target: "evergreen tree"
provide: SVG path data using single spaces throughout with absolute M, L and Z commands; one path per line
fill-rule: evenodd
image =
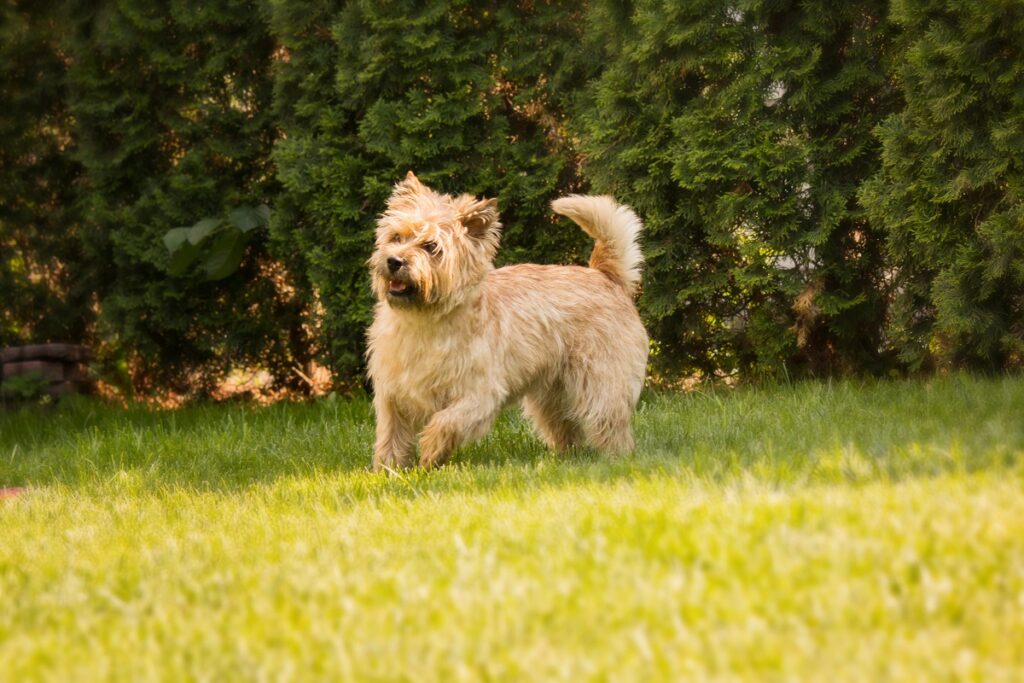
M 1024 80 L 1024 5 L 1015 0 L 961 3 L 942 0 L 900 0 L 893 3 L 893 18 L 903 29 L 907 45 L 896 72 L 907 106 L 887 119 L 879 130 L 884 149 L 882 167 L 862 194 L 874 220 L 889 230 L 888 246 L 899 287 L 889 332 L 905 360 L 917 368 L 936 362 L 955 366 L 994 369 L 1020 364 L 1024 358 Z
M 586 169 L 596 186 L 634 204 L 646 221 L 648 266 L 641 305 L 666 365 L 686 371 L 801 369 L 821 373 L 870 368 L 879 365 L 885 300 L 881 238 L 866 220 L 856 195 L 860 183 L 876 168 L 878 152 L 869 132 L 895 102 L 881 69 L 889 41 L 882 1 L 849 3 L 698 0 L 686 3 L 643 0 L 633 3 L 594 3 L 590 39 L 606 50 L 608 68 L 595 80 L 581 114 L 590 162 Z
M 277 69 L 276 106 L 285 135 L 274 148 L 283 191 L 272 227 L 279 252 L 294 251 L 323 307 L 320 330 L 330 365 L 348 377 L 362 367 L 365 330 L 372 307 L 365 261 L 371 252 L 374 218 L 381 212 L 392 185 L 410 170 L 439 191 L 497 196 L 505 228 L 500 258 L 515 261 L 526 259 L 553 262 L 583 257 L 586 242 L 578 230 L 554 223 L 547 201 L 579 187 L 573 150 L 564 123 L 565 96 L 572 95 L 579 21 L 577 11 L 558 2 L 480 3 L 443 1 L 383 3 L 359 0 L 344 4 L 273 2 L 272 24 L 286 54 Z
M 66 56 L 63 51 L 64 29 L 59 2 L 28 1 L 5 2 L 0 9 L 0 141 L 0 347 L 27 342 L 84 341 L 92 321 L 93 266 L 82 251 L 82 225 L 74 207 L 74 184 L 80 171 L 72 155 L 74 142 L 65 96 Z
M 664 368 L 687 373 L 831 373 L 885 368 L 893 348 L 911 368 L 939 364 L 992 369 L 1018 366 L 1024 358 L 1024 207 L 1021 153 L 1024 141 L 1024 6 L 1014 1 L 893 0 L 862 0 L 839 4 L 815 0 L 598 0 L 582 5 L 553 2 L 223 0 L 202 6 L 180 0 L 102 2 L 13 0 L 0 10 L 0 344 L 51 340 L 92 341 L 108 356 L 128 360 L 140 387 L 209 387 L 229 366 L 267 366 L 284 382 L 318 350 L 343 381 L 357 379 L 372 305 L 366 271 L 374 224 L 393 183 L 411 169 L 439 190 L 497 197 L 506 227 L 499 262 L 582 262 L 590 251 L 585 235 L 551 215 L 548 200 L 573 191 L 607 192 L 634 206 L 645 221 L 646 272 L 640 306 Z M 249 242 L 236 274 L 210 282 L 199 269 L 179 271 L 163 239 L 168 230 L 263 202 L 272 206 L 270 231 Z
M 79 204 L 95 231 L 89 247 L 106 265 L 101 284 L 101 338 L 128 357 L 139 381 L 182 389 L 209 386 L 229 367 L 253 363 L 273 370 L 281 380 L 292 377 L 290 365 L 302 361 L 301 317 L 282 273 L 266 255 L 266 236 L 252 243 L 238 273 L 218 282 L 207 282 L 200 271 L 171 276 L 163 235 L 176 226 L 191 225 L 203 217 L 223 217 L 234 206 L 264 202 L 276 190 L 269 154 L 277 131 L 270 110 L 272 87 L 270 67 L 274 44 L 252 0 L 230 0 L 201 6 L 185 1 L 101 3 L 68 1 L 75 28 L 69 77 L 79 159 L 85 170 Z

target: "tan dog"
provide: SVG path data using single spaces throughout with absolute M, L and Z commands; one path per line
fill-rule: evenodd
M 438 194 L 425 186 L 411 172 L 395 188 L 377 228 L 376 249 L 369 262 L 377 304 L 368 336 L 369 373 L 374 383 L 377 436 L 373 463 L 376 470 L 408 466 L 421 428 L 419 465 L 427 468 L 443 463 L 458 445 L 485 436 L 502 407 L 518 399 L 546 443 L 555 450 L 582 443 L 612 453 L 627 453 L 634 447 L 629 422 L 643 385 L 649 342 L 632 300 L 643 258 L 635 241 L 643 225 L 632 211 L 607 197 L 571 196 L 553 201 L 553 210 L 572 219 L 596 240 L 588 267 L 522 264 L 493 269 L 501 229 L 495 200 Z

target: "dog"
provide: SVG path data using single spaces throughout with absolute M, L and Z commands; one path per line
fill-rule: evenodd
M 374 471 L 411 467 L 418 434 L 420 466 L 427 469 L 443 464 L 457 447 L 485 436 L 503 407 L 518 400 L 546 445 L 559 452 L 575 444 L 614 454 L 629 454 L 634 446 L 630 423 L 644 380 L 649 348 L 648 338 L 633 301 L 643 260 L 637 241 L 643 225 L 634 212 L 605 196 L 568 196 L 553 201 L 552 210 L 571 219 L 596 241 L 587 267 L 521 264 L 495 269 L 493 262 L 499 243 L 501 226 L 496 200 L 441 194 L 427 187 L 411 172 L 396 185 L 377 224 L 375 249 L 368 262 L 377 303 L 368 335 L 368 372 L 373 384 L 377 431 L 373 460 Z

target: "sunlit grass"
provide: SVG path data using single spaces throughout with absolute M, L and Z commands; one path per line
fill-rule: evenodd
M 26 488 L 0 505 L 0 679 L 417 680 L 1020 680 L 1024 666 L 1024 379 L 958 377 L 930 382 L 824 383 L 645 397 L 636 419 L 637 455 L 615 462 L 582 450 L 560 457 L 544 451 L 515 413 L 505 415 L 491 437 L 463 451 L 442 471 L 389 477 L 368 472 L 373 417 L 366 401 L 324 401 L 309 405 L 196 407 L 169 413 L 118 410 L 83 400 L 52 412 L 0 416 L 0 486 Z

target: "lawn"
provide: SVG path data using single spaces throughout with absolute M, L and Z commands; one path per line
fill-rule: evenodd
M 637 454 L 615 461 L 583 451 L 560 457 L 543 450 L 517 413 L 505 414 L 491 437 L 456 454 L 454 464 L 439 471 L 381 475 L 368 473 L 373 426 L 368 402 L 335 400 L 260 408 L 229 404 L 160 412 L 75 401 L 51 411 L 0 415 L 0 486 L 25 489 L 0 501 L 0 680 L 341 680 L 726 681 L 1023 680 L 1024 667 L 1024 379 L 956 377 L 927 381 L 817 383 L 645 396 L 636 418 Z

